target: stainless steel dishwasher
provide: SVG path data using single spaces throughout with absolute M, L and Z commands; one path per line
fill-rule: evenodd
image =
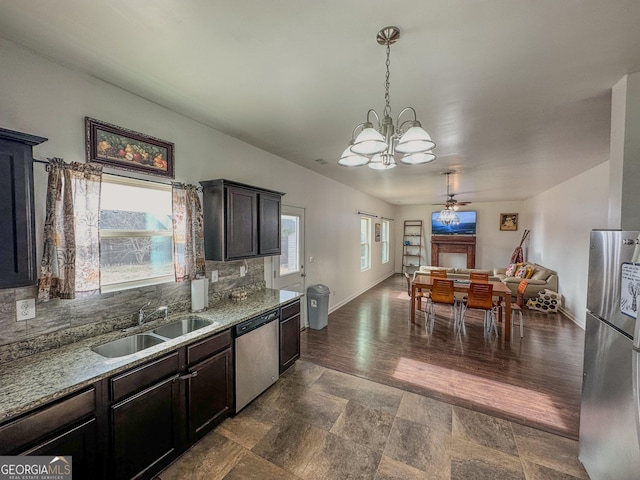
M 238 412 L 279 379 L 279 344 L 278 339 L 279 333 L 278 326 L 279 310 L 274 310 L 236 325 L 234 330 L 235 338 L 235 378 L 236 382 L 235 399 L 235 412 Z

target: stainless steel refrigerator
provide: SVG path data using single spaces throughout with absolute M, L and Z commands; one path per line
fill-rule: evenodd
M 640 232 L 603 230 L 591 231 L 582 396 L 580 426 L 579 457 L 592 480 L 640 480 L 640 427 L 639 418 L 640 328 L 636 319 L 640 304 Z

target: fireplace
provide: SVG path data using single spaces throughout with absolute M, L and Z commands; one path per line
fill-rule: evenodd
M 431 266 L 439 266 L 439 253 L 459 253 L 466 254 L 466 268 L 475 268 L 476 244 L 476 237 L 471 235 L 433 235 L 431 238 Z

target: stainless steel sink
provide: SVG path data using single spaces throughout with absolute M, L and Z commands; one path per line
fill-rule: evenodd
M 159 344 L 163 343 L 165 340 L 152 335 L 142 333 L 123 338 L 101 345 L 90 347 L 93 351 L 104 357 L 111 358 L 115 358 L 135 353 Z
M 187 318 L 170 323 L 157 328 L 151 331 L 157 335 L 171 339 L 176 338 L 180 336 L 194 331 L 208 326 L 213 324 L 214 322 L 195 317 L 187 317 Z

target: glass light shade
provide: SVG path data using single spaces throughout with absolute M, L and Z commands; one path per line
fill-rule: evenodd
M 370 158 L 366 157 L 353 152 L 350 146 L 346 148 L 338 162 L 339 165 L 347 167 L 355 167 L 364 165 L 370 162 Z
M 362 155 L 374 155 L 385 151 L 389 146 L 382 135 L 372 127 L 369 127 L 362 130 L 362 131 L 357 137 L 351 149 L 353 152 Z
M 453 210 L 445 209 L 440 212 L 440 213 L 437 219 L 438 222 L 446 226 L 451 225 L 458 225 L 460 222 L 458 215 Z
M 435 143 L 431 139 L 427 132 L 419 126 L 413 126 L 406 131 L 399 140 L 394 151 L 401 153 L 409 154 L 428 151 L 435 147 Z
M 397 165 L 394 157 L 392 156 L 389 157 L 389 161 L 385 163 L 381 154 L 376 154 L 371 160 L 368 164 L 369 168 L 377 170 L 385 170 L 393 168 Z
M 415 165 L 427 163 L 432 161 L 437 157 L 433 153 L 429 152 L 424 153 L 424 152 L 415 153 L 406 155 L 400 160 L 402 164 Z

